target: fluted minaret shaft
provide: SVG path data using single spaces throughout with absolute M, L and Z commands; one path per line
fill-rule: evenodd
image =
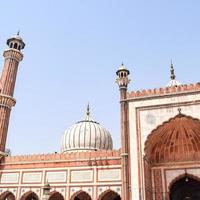
M 15 85 L 18 68 L 19 62 L 22 60 L 23 56 L 21 52 L 17 50 L 13 49 L 9 49 L 3 52 L 5 53 L 3 54 L 5 58 L 4 66 L 1 78 L 1 93 L 5 95 L 12 96 L 13 96 L 14 92 Z
M 24 48 L 25 45 L 19 35 L 17 35 L 13 37 L 9 39 L 8 39 L 7 43 L 9 47 L 8 49 L 4 51 L 3 55 L 5 59 L 2 73 L 0 81 L 0 154 L 4 154 L 6 142 L 9 123 L 11 108 L 15 105 L 16 101 L 13 97 L 16 79 L 18 68 L 19 62 L 23 59 L 23 55 L 20 50 Z

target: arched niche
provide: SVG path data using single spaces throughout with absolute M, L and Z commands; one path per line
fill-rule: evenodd
M 119 194 L 114 191 L 109 189 L 109 190 L 104 191 L 102 194 L 101 193 L 98 199 L 99 200 L 121 200 L 121 198 Z
M 25 195 L 24 193 L 20 199 L 21 200 L 39 200 L 39 198 L 36 193 L 33 192 L 33 191 L 29 191 L 25 193 Z
M 73 196 L 69 199 L 72 200 L 92 200 L 91 196 L 86 192 L 81 190 L 72 195 Z
M 184 174 L 174 179 L 171 183 L 169 187 L 169 199 L 172 200 L 199 200 L 200 198 L 200 179 L 193 176 L 192 175 Z
M 15 200 L 15 197 L 13 193 L 9 191 L 7 191 L 3 192 L 0 196 L 0 200 Z
M 53 192 L 50 192 L 49 196 L 49 200 L 64 200 L 64 198 L 62 194 L 56 191 L 51 191 Z

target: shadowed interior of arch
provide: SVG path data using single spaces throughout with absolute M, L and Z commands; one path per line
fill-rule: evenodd
M 79 192 L 70 199 L 72 200 L 92 200 L 90 196 L 90 195 L 83 191 Z
M 64 197 L 62 196 L 63 195 L 58 192 L 54 192 L 50 193 L 50 195 L 49 200 L 64 200 Z
M 121 200 L 121 199 L 120 195 L 115 192 L 111 190 L 105 192 L 100 196 L 99 200 Z
M 34 192 L 30 191 L 26 193 L 21 197 L 21 199 L 19 200 L 39 200 L 39 198 Z
M 0 195 L 0 200 L 15 200 L 15 197 L 13 193 L 8 191 L 4 192 L 4 193 Z
M 170 191 L 170 200 L 200 200 L 200 181 L 197 180 L 191 177 L 186 176 L 179 179 L 171 186 Z

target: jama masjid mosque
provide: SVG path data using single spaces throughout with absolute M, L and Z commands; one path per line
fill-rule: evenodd
M 129 84 L 129 70 L 122 64 L 116 73 L 116 79 L 119 89 L 121 116 L 121 147 L 118 151 L 113 149 L 112 136 L 103 126 L 91 118 L 89 105 L 84 119 L 79 121 L 66 130 L 62 138 L 60 153 L 35 155 L 12 156 L 6 153 L 5 147 L 11 110 L 17 101 L 13 97 L 19 62 L 23 59 L 22 51 L 26 45 L 18 34 L 6 40 L 8 46 L 3 55 L 5 59 L 0 81 L 0 200 L 200 200 L 200 83 L 185 85 L 176 81 L 173 65 L 171 63 L 171 80 L 167 86 L 161 88 L 136 91 L 126 91 Z

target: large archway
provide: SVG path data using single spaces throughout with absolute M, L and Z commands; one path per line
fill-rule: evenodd
M 29 191 L 27 192 L 22 196 L 20 200 L 39 200 L 39 196 L 38 198 L 37 194 L 33 193 L 35 192 Z
M 49 200 L 64 200 L 64 199 L 63 195 L 58 192 L 54 191 L 50 193 L 50 195 Z
M 0 195 L 0 200 L 15 200 L 15 197 L 13 193 L 9 191 L 7 191 L 3 193 Z
M 120 195 L 115 192 L 111 190 L 108 190 L 104 192 L 99 196 L 99 200 L 121 200 L 121 199 Z
M 72 196 L 71 200 L 92 200 L 89 194 L 83 191 L 80 191 L 76 193 Z
M 170 189 L 170 200 L 200 200 L 200 181 L 197 180 L 191 177 L 184 176 L 186 177 L 181 178 L 174 183 L 173 184 Z

